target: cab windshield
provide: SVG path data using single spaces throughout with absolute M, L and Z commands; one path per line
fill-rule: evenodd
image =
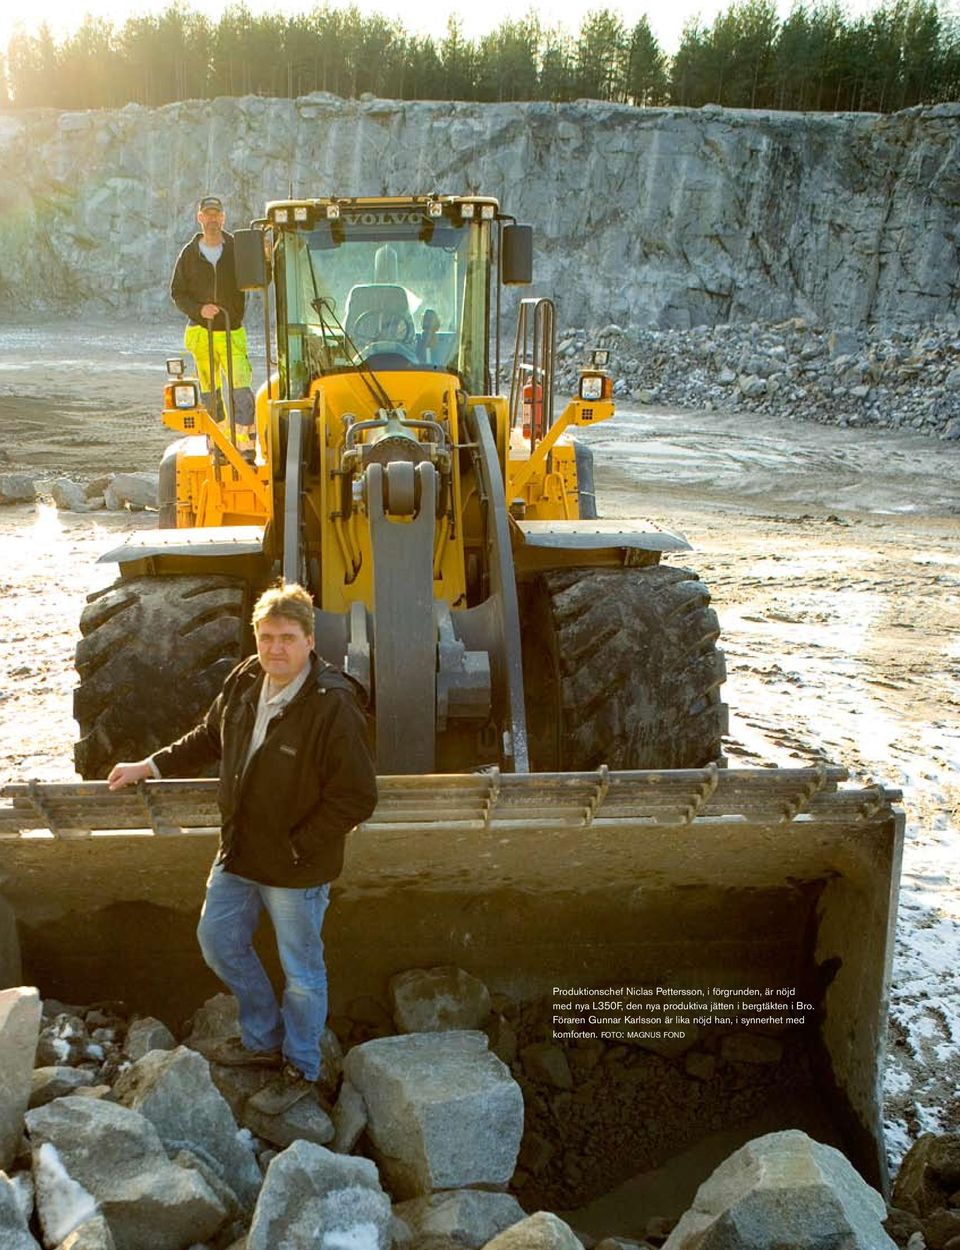
M 314 378 L 368 364 L 373 370 L 431 370 L 456 374 L 470 394 L 484 394 L 488 389 L 486 360 L 488 327 L 489 227 L 487 221 L 426 217 L 419 209 L 394 212 L 378 210 L 350 212 L 310 229 L 280 231 L 275 254 L 279 354 L 282 391 L 289 399 L 304 396 Z

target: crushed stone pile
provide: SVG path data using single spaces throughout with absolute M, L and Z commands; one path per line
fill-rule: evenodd
M 223 993 L 208 1001 L 182 1029 L 150 1017 L 131 1017 L 121 1002 L 74 1006 L 41 997 L 31 986 L 0 990 L 0 1246 L 21 1250 L 275 1250 L 277 1246 L 361 1245 L 378 1250 L 693 1250 L 768 1250 L 787 1243 L 796 1250 L 843 1246 L 848 1250 L 958 1250 L 960 1230 L 960 1134 L 922 1135 L 909 1151 L 887 1205 L 837 1150 L 793 1129 L 753 1138 L 715 1169 L 680 1220 L 652 1217 L 641 1241 L 610 1230 L 602 1239 L 577 1230 L 575 1217 L 560 1218 L 549 1207 L 569 1211 L 593 1183 L 603 1193 L 616 1182 L 616 1159 L 637 1171 L 631 1127 L 649 1115 L 651 1097 L 698 1103 L 668 1078 L 670 1067 L 702 1085 L 720 1077 L 734 1097 L 757 1085 L 763 1098 L 779 1096 L 773 1074 L 796 1079 L 789 1047 L 756 1047 L 756 1038 L 694 1036 L 663 1054 L 599 1042 L 561 1044 L 544 1039 L 545 1005 L 514 1005 L 459 968 L 431 968 L 399 973 L 376 1022 L 368 1002 L 356 1020 L 346 1012 L 324 1038 L 318 1095 L 279 1115 L 254 1117 L 247 1102 L 272 1073 L 216 1063 L 216 1043 L 237 1033 L 237 1002 Z M 605 1121 L 590 1110 L 612 1097 L 619 1116 Z
M 557 334 L 557 392 L 575 393 L 579 371 L 594 347 L 610 348 L 615 399 L 642 404 L 728 412 L 756 412 L 831 425 L 900 429 L 953 440 L 960 439 L 960 318 L 946 314 L 934 324 L 885 328 L 879 325 L 833 329 L 798 317 L 773 324 L 743 322 L 667 330 L 615 325 L 565 329 Z

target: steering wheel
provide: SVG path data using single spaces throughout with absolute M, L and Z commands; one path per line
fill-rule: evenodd
M 380 309 L 373 308 L 365 311 L 359 315 L 353 325 L 352 336 L 358 347 L 363 348 L 372 343 L 380 344 L 384 343 L 405 345 L 412 342 L 415 337 L 413 322 L 409 315 L 386 312 Z
M 411 345 L 395 340 L 374 340 L 362 345 L 359 349 L 364 360 L 368 362 L 375 356 L 390 356 L 397 357 L 414 364 L 419 363 L 415 350 Z M 387 366 L 381 364 L 381 368 Z

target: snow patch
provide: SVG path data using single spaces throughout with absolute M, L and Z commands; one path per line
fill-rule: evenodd
M 378 1232 L 376 1226 L 369 1222 L 363 1222 L 346 1229 L 332 1229 L 325 1233 L 320 1244 L 320 1250 L 377 1250 L 378 1244 Z
M 46 1245 L 59 1245 L 70 1233 L 97 1214 L 97 1203 L 91 1194 L 68 1174 L 55 1147 L 50 1143 L 44 1143 L 37 1153 L 34 1166 L 39 1214 Z

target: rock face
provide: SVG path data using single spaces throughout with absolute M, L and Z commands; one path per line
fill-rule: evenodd
M 367 1132 L 386 1184 L 397 1198 L 412 1198 L 434 1190 L 506 1183 L 516 1164 L 523 1124 L 523 1094 L 504 1064 L 487 1050 L 487 1038 L 480 1032 L 454 1031 L 377 1038 L 354 1048 L 345 1056 L 345 1077 L 362 1096 L 368 1112 Z
M 22 1137 L 23 1121 L 31 1093 L 32 1073 L 41 1017 L 41 1005 L 36 988 L 18 987 L 0 991 L 0 1169 L 7 1169 L 16 1155 Z
M 754 1139 L 724 1161 L 700 1187 L 691 1208 L 683 1216 L 665 1244 L 664 1250 L 767 1250 L 782 1245 L 797 1250 L 895 1250 L 895 1244 L 881 1227 L 887 1212 L 882 1198 L 863 1180 L 840 1151 L 812 1140 L 800 1130 L 789 1130 Z
M 556 295 L 564 324 L 632 323 L 682 327 L 735 320 L 812 316 L 838 323 L 931 321 L 956 300 L 960 237 L 954 200 L 960 145 L 960 104 L 919 107 L 892 116 L 636 108 L 595 102 L 503 104 L 350 100 L 320 94 L 289 101 L 251 97 L 74 113 L 41 110 L 5 115 L 0 133 L 0 161 L 9 174 L 0 190 L 0 243 L 5 260 L 0 313 L 170 313 L 166 286 L 177 249 L 193 234 L 198 187 L 226 197 L 229 227 L 260 216 L 265 200 L 333 192 L 346 196 L 476 188 L 500 198 L 505 210 L 537 226 L 536 292 Z

